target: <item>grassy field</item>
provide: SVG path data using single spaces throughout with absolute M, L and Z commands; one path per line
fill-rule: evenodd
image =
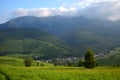
M 88 69 L 77 67 L 60 67 L 50 66 L 38 67 L 40 66 L 24 67 L 23 63 L 22 65 L 22 60 L 20 59 L 8 58 L 8 57 L 6 58 L 0 57 L 0 63 L 3 63 L 1 64 L 0 65 L 0 80 L 120 80 L 120 68 L 118 67 L 98 67 L 94 69 Z M 5 59 L 9 59 L 7 64 L 6 65 L 6 61 L 3 60 L 7 60 Z M 19 65 L 17 64 L 20 63 Z M 13 61 L 13 65 L 12 63 Z

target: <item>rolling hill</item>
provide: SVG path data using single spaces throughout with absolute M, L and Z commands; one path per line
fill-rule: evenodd
M 16 54 L 20 54 L 24 55 L 25 54 L 30 55 L 39 56 L 43 58 L 49 58 L 47 57 L 51 58 L 56 57 L 65 56 L 73 54 L 70 48 L 61 40 L 56 37 L 53 36 L 41 31 L 42 30 L 36 29 L 1 29 L 0 32 L 0 55 Z

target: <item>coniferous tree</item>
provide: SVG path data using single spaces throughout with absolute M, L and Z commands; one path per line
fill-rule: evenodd
M 93 53 L 92 49 L 89 48 L 86 53 L 85 55 L 85 59 L 84 66 L 86 68 L 91 68 L 89 69 L 95 68 L 96 64 L 94 57 L 94 51 Z

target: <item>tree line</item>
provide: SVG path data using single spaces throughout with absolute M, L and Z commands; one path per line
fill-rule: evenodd
M 84 60 L 82 60 L 80 59 L 78 63 L 79 68 L 80 67 L 84 66 L 86 68 L 92 69 L 96 67 L 97 64 L 94 57 L 94 53 L 91 48 L 88 48 L 84 57 Z M 25 66 L 28 67 L 32 66 L 33 60 L 31 57 L 27 57 L 24 61 Z M 68 66 L 71 66 L 72 65 L 69 61 L 68 64 Z M 57 66 L 56 62 L 54 65 Z M 38 66 L 38 63 L 37 64 Z

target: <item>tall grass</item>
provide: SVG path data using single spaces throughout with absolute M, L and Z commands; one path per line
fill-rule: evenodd
M 2 58 L 0 56 L 0 80 L 120 80 L 120 67 L 98 67 L 94 69 L 88 69 L 77 67 L 55 67 L 50 65 L 50 66 L 48 65 L 43 67 L 37 66 L 28 67 L 24 67 L 23 62 L 21 61 L 24 61 L 20 59 L 8 58 L 4 58 L 6 57 Z
M 46 67 L 33 67 L 27 68 L 29 67 L 25 68 L 27 67 L 14 67 L 10 66 L 12 67 L 6 67 L 2 68 L 2 71 L 6 73 L 9 77 L 12 80 L 119 80 L 120 78 L 120 68 L 111 68 L 113 67 L 109 68 L 110 67 L 104 68 L 89 69 L 79 68 L 74 68 L 64 67 L 60 68 L 62 67 L 56 67 L 58 68 L 54 67 L 53 68 L 51 67 L 52 68 Z M 3 79 L 5 78 L 1 79 L 1 80 L 5 80 Z

